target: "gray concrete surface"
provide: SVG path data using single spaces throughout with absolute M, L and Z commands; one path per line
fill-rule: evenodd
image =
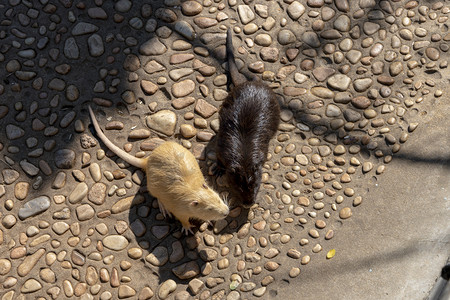
M 426 299 L 430 293 L 450 255 L 450 109 L 447 100 L 443 99 L 433 104 L 433 111 L 429 110 L 422 123 L 416 130 L 408 142 L 407 146 L 396 155 L 382 176 L 369 184 L 361 207 L 339 230 L 333 240 L 337 252 L 331 263 L 324 259 L 312 261 L 310 268 L 303 268 L 300 282 L 294 288 L 285 281 L 271 294 L 273 299 Z

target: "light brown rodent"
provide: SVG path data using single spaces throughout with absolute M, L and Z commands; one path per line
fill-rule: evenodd
M 205 179 L 193 154 L 182 146 L 174 142 L 166 142 L 157 147 L 150 155 L 144 158 L 137 158 L 127 153 L 111 142 L 105 135 L 101 129 L 90 106 L 89 111 L 91 119 L 97 134 L 106 146 L 118 156 L 130 164 L 145 170 L 147 181 L 147 187 L 150 194 L 157 198 L 161 212 L 165 216 L 167 213 L 172 214 L 180 221 L 186 234 L 192 231 L 189 219 L 193 218 L 206 221 L 223 219 L 229 214 L 229 208 L 222 200 L 219 195 L 206 184 Z

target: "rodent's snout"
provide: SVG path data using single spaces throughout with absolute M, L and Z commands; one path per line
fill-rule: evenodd
M 242 207 L 247 209 L 251 207 L 255 204 L 255 199 L 257 198 L 253 196 L 253 193 L 247 193 L 243 194 L 239 194 L 240 204 Z
M 229 212 L 229 208 L 227 208 L 226 211 L 225 210 L 223 214 L 225 218 L 226 217 L 228 216 L 230 211 Z
M 223 216 L 226 217 L 227 217 L 230 211 L 229 206 L 224 203 L 223 204 L 224 208 L 223 212 Z

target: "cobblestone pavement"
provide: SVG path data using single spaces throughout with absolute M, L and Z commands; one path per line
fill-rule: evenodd
M 312 261 L 324 261 L 332 266 L 334 253 L 340 254 L 333 238 L 354 216 L 370 209 L 372 204 L 365 202 L 366 188 L 380 177 L 401 148 L 407 148 L 423 118 L 436 102 L 449 101 L 445 89 L 449 83 L 449 3 L 434 1 L 317 0 L 285 1 L 190 0 L 140 1 L 5 0 L 0 3 L 0 168 L 0 299 L 124 299 L 234 299 L 269 298 L 280 282 L 287 279 L 293 284 L 301 282 L 304 271 L 314 272 Z M 274 89 L 282 106 L 281 125 L 270 147 L 257 204 L 250 209 L 232 208 L 229 217 L 212 225 L 199 223 L 195 235 L 183 236 L 179 221 L 163 218 L 154 199 L 146 192 L 143 172 L 128 165 L 110 153 L 89 129 L 88 105 L 92 106 L 102 127 L 115 144 L 140 157 L 147 155 L 164 140 L 176 140 L 194 153 L 205 173 L 210 175 L 215 162 L 214 137 L 218 129 L 218 110 L 228 91 L 224 44 L 227 27 L 233 28 L 237 62 L 244 73 L 257 75 Z M 219 191 L 227 192 L 226 181 L 207 176 Z

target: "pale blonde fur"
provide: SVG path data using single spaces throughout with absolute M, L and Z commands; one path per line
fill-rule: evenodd
M 125 161 L 137 167 L 144 169 L 147 177 L 147 187 L 150 194 L 157 198 L 162 213 L 168 212 L 172 214 L 181 222 L 186 233 L 191 227 L 189 219 L 194 218 L 207 221 L 223 219 L 228 215 L 229 209 L 216 192 L 209 188 L 195 158 L 192 153 L 182 146 L 174 142 L 166 142 L 157 147 L 147 158 L 137 158 L 127 153 L 112 143 L 103 133 L 99 126 L 92 109 L 89 106 L 89 112 L 95 129 L 98 135 L 108 148 Z

